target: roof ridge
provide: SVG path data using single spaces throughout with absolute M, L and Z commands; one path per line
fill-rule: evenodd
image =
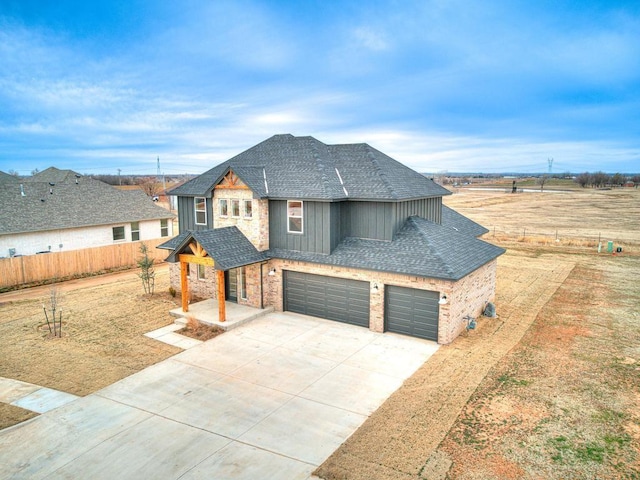
M 413 215 L 408 217 L 405 223 L 411 223 L 415 230 L 422 239 L 425 240 L 431 249 L 433 254 L 440 262 L 444 267 L 446 271 L 449 275 L 453 275 L 454 271 L 447 261 L 445 261 L 442 256 L 439 249 L 433 247 L 430 235 L 423 231 L 416 221 L 418 219 L 427 222 L 436 226 L 441 226 L 434 222 L 423 218 L 416 215 Z
M 366 143 L 361 143 L 365 148 L 367 157 L 368 157 L 373 165 L 378 176 L 382 181 L 385 186 L 393 199 L 397 199 L 398 197 L 397 192 L 393 188 L 386 174 L 381 167 L 375 155 L 372 150 L 376 150 Z

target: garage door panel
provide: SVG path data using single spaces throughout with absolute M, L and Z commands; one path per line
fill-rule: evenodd
M 438 331 L 439 303 L 438 305 L 439 296 L 438 292 L 387 285 L 385 289 L 385 328 L 389 331 L 437 341 Z
M 369 283 L 305 273 L 284 271 L 284 309 L 295 312 L 367 327 L 369 326 L 369 311 L 370 307 L 369 292 Z

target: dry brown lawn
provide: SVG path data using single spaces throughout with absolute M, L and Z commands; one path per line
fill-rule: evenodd
M 543 237 L 524 240 L 517 235 L 486 236 L 509 249 L 498 261 L 497 319 L 480 319 L 478 329 L 442 348 L 380 408 L 315 473 L 324 479 L 573 479 L 640 478 L 640 333 L 638 272 L 640 268 L 640 192 L 636 190 L 618 191 L 580 191 L 569 194 L 511 194 L 469 191 L 445 199 L 447 204 L 487 227 L 516 230 L 526 224 L 532 229 L 570 231 L 575 237 L 573 243 L 550 241 Z M 579 242 L 580 236 L 592 237 L 594 231 L 625 247 L 622 255 L 597 254 L 593 241 Z
M 63 313 L 61 338 L 50 336 L 42 306 L 50 296 L 50 287 L 41 287 L 0 295 L 0 376 L 32 383 L 82 396 L 86 395 L 174 354 L 182 350 L 142 336 L 147 332 L 172 323 L 169 310 L 176 307 L 176 301 L 168 293 L 169 281 L 167 268 L 160 268 L 156 280 L 156 295 L 145 296 L 140 279 L 134 273 L 114 274 L 108 283 L 101 284 L 96 278 L 73 281 L 76 287 L 88 286 L 67 291 L 68 287 L 59 287 L 62 292 L 60 302 Z M 28 411 L 0 403 L 0 429 L 32 416 Z

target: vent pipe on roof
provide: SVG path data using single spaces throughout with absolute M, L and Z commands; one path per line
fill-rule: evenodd
M 23 184 L 20 184 L 21 197 L 22 196 L 26 196 L 25 193 Z

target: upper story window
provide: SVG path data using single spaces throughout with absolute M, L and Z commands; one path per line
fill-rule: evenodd
M 219 207 L 219 216 L 222 217 L 227 217 L 228 215 L 228 200 L 226 199 L 219 199 L 218 203 Z
M 195 197 L 194 201 L 195 215 L 195 223 L 198 225 L 207 225 L 206 199 L 203 197 Z
M 113 240 L 116 241 L 120 241 L 125 240 L 125 227 L 123 226 L 112 227 Z
M 244 200 L 243 204 L 244 204 L 243 214 L 244 218 L 252 218 L 252 200 Z
M 168 220 L 169 219 L 161 219 L 160 223 L 160 227 L 161 237 L 166 237 L 169 235 Z
M 303 233 L 303 201 L 287 201 L 287 205 L 288 233 Z
M 132 222 L 131 225 L 131 239 L 132 241 L 136 241 L 140 240 L 140 229 L 139 222 Z
M 236 218 L 240 217 L 240 200 L 236 199 L 232 199 L 231 202 L 231 211 L 232 217 Z

